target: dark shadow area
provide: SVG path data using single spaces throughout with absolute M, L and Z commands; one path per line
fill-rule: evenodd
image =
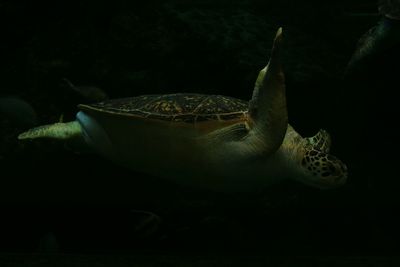
M 90 1 L 19 1 L 0 1 L 0 80 L 0 98 L 13 97 L 25 102 L 13 102 L 10 115 L 0 116 L 0 266 L 74 266 L 376 266 L 398 266 L 399 232 L 399 198 L 397 103 L 400 52 L 400 23 L 391 21 L 386 28 L 390 44 L 377 50 L 345 74 L 346 67 L 361 36 L 381 20 L 375 1 L 318 1 L 204 0 Z M 77 85 L 99 88 L 112 98 L 181 92 L 225 95 L 249 100 L 258 72 L 267 62 L 276 28 L 284 27 L 284 62 L 290 123 L 304 136 L 313 136 L 320 128 L 328 130 L 333 138 L 332 153 L 344 161 L 349 169 L 348 184 L 341 188 L 325 191 L 311 188 L 292 182 L 284 182 L 265 189 L 261 194 L 220 194 L 187 188 L 125 169 L 95 155 L 75 152 L 68 144 L 46 140 L 23 142 L 17 141 L 17 135 L 32 126 L 74 119 L 78 103 L 89 103 L 88 98 L 65 85 L 65 78 Z

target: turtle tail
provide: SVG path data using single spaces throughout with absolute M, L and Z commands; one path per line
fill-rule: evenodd
M 77 136 L 81 135 L 81 127 L 78 121 L 71 121 L 73 122 L 62 123 L 58 123 L 40 126 L 35 128 L 30 129 L 25 132 L 20 134 L 18 137 L 19 140 L 29 139 L 46 138 L 64 140 L 70 139 Z

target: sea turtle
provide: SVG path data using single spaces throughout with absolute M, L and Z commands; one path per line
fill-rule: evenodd
M 312 138 L 303 138 L 288 124 L 286 103 L 284 74 L 282 70 L 279 53 L 282 40 L 282 28 L 276 34 L 269 63 L 259 74 L 250 102 L 225 96 L 215 95 L 189 94 L 147 95 L 123 99 L 109 100 L 94 104 L 80 105 L 75 121 L 37 127 L 19 135 L 19 139 L 49 138 L 62 139 L 81 139 L 101 155 L 135 170 L 170 179 L 178 183 L 219 191 L 231 192 L 256 190 L 279 180 L 290 178 L 321 188 L 331 188 L 344 184 L 347 178 L 346 165 L 329 153 L 331 141 L 327 131 L 321 130 Z
M 346 74 L 351 74 L 355 72 L 363 71 L 371 65 L 381 65 L 374 62 L 378 58 L 383 56 L 388 56 L 393 58 L 393 54 L 397 51 L 400 44 L 400 0 L 380 0 L 378 4 L 378 9 L 382 17 L 375 26 L 369 29 L 358 41 L 356 49 L 351 58 L 346 69 Z

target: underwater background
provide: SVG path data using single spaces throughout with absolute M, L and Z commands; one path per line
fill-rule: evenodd
M 222 0 L 72 1 L 17 1 L 0 1 L 0 213 L 0 266 L 140 266 L 398 266 L 400 211 L 397 115 L 400 53 L 400 20 L 382 20 L 375 1 Z M 75 119 L 78 103 L 89 103 L 105 94 L 112 98 L 180 92 L 227 95 L 246 100 L 250 98 L 257 73 L 267 63 L 273 38 L 278 27 L 284 28 L 284 62 L 290 123 L 304 136 L 313 136 L 321 127 L 331 133 L 333 140 L 332 152 L 347 164 L 350 173 L 346 186 L 332 190 L 319 190 L 289 181 L 269 187 L 261 194 L 220 194 L 185 188 L 156 178 L 133 172 L 93 154 L 78 154 L 61 142 L 45 140 L 22 142 L 17 140 L 18 134 L 33 126 Z M 361 36 L 377 24 L 381 34 L 378 45 L 371 44 L 371 54 L 349 64 Z

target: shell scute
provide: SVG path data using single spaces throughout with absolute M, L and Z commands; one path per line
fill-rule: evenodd
M 248 111 L 248 102 L 230 97 L 218 95 L 186 94 L 170 94 L 168 95 L 145 95 L 136 97 L 110 100 L 90 105 L 79 105 L 81 109 L 86 110 L 145 118 L 167 121 L 176 122 L 194 123 L 198 122 L 222 120 L 229 120 L 242 119 Z

